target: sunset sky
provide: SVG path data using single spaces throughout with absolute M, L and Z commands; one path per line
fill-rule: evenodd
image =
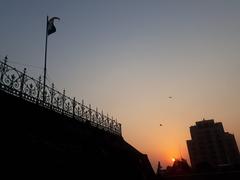
M 43 74 L 46 16 L 56 16 L 62 19 L 55 23 L 57 32 L 49 36 L 48 43 L 48 82 L 54 82 L 59 92 L 66 88 L 66 94 L 80 101 L 84 99 L 88 104 L 103 110 L 118 120 L 122 125 L 123 136 L 126 141 L 148 156 L 155 170 L 159 160 L 164 167 L 172 164 L 172 159 L 181 156 L 189 160 L 186 144 L 186 140 L 190 138 L 189 127 L 204 118 L 222 122 L 226 131 L 234 134 L 240 148 L 240 0 L 234 0 L 40 0 L 0 0 L 0 59 L 8 55 L 9 63 L 21 69 L 26 67 L 29 75 L 36 77 Z

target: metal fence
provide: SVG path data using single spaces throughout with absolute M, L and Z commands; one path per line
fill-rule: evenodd
M 89 122 L 93 126 L 103 130 L 108 131 L 114 134 L 121 136 L 121 124 L 115 120 L 103 114 L 103 111 L 98 113 L 98 109 L 95 110 L 91 108 L 91 105 L 88 106 L 84 105 L 84 100 L 80 103 L 75 100 L 75 98 L 71 98 L 65 95 L 65 89 L 62 93 L 54 89 L 54 83 L 51 87 L 47 86 L 45 88 L 45 92 L 43 92 L 43 84 L 41 81 L 41 77 L 37 80 L 31 77 L 26 74 L 26 67 L 23 72 L 22 72 L 11 66 L 7 64 L 7 58 L 5 58 L 3 62 L 0 60 L 0 89 L 8 93 L 26 100 L 52 110 L 61 114 L 75 119 L 82 122 Z M 43 93 L 45 93 L 45 97 L 44 99 Z

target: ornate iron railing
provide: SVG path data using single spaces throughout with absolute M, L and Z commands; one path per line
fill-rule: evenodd
M 54 83 L 51 87 L 47 86 L 45 88 L 45 101 L 43 98 L 43 84 L 41 81 L 41 77 L 37 80 L 31 77 L 26 74 L 26 67 L 23 72 L 22 72 L 11 66 L 7 64 L 7 58 L 5 58 L 3 62 L 0 60 L 0 89 L 15 96 L 16 96 L 54 111 L 75 119 L 82 122 L 89 122 L 93 126 L 103 130 L 108 131 L 114 134 L 121 136 L 121 124 L 112 118 L 103 114 L 103 111 L 100 113 L 97 108 L 95 110 L 91 108 L 91 105 L 88 106 L 84 105 L 84 101 L 81 103 L 77 102 L 74 97 L 73 99 L 65 95 L 65 89 L 62 93 L 54 89 Z

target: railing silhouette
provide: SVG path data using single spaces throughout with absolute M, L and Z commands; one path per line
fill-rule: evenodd
M 98 109 L 94 110 L 91 107 L 91 105 L 88 106 L 84 105 L 84 101 L 81 103 L 77 102 L 74 97 L 73 99 L 65 95 L 65 89 L 62 93 L 54 89 L 54 84 L 50 87 L 46 85 L 45 92 L 43 92 L 43 84 L 41 81 L 41 77 L 37 80 L 31 77 L 26 74 L 26 67 L 23 72 L 22 72 L 11 66 L 7 64 L 7 58 L 5 58 L 4 61 L 0 61 L 0 89 L 8 93 L 26 100 L 57 112 L 69 117 L 73 118 L 82 122 L 89 122 L 93 126 L 103 130 L 108 131 L 114 134 L 121 136 L 121 124 L 115 120 L 103 114 L 103 111 L 98 113 Z M 45 93 L 45 100 L 43 100 L 43 93 Z

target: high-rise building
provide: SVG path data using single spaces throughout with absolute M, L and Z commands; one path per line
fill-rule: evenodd
M 190 127 L 191 140 L 187 140 L 187 145 L 191 163 L 192 167 L 195 168 L 202 164 L 207 164 L 213 167 L 233 165 L 239 163 L 240 156 L 236 141 L 234 135 L 224 131 L 223 125 L 220 121 L 215 123 L 213 119 L 208 120 L 202 119 L 204 120 L 196 122 L 196 125 Z

